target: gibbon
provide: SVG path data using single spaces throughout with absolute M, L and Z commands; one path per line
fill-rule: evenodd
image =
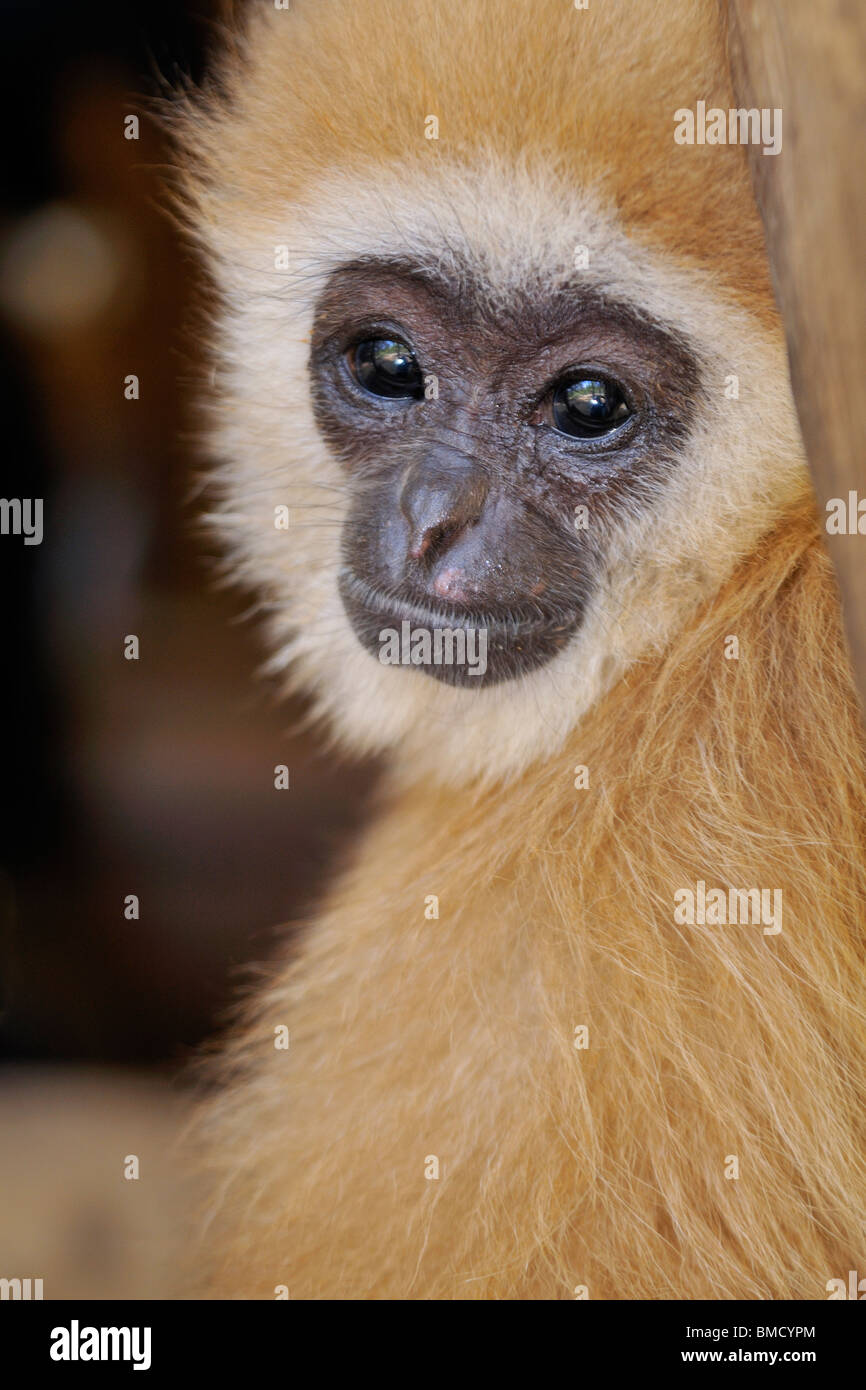
M 307 692 L 341 748 L 387 762 L 376 818 L 319 914 L 267 969 L 218 1056 L 194 1132 L 209 1191 L 195 1259 L 202 1297 L 378 1299 L 813 1299 L 866 1263 L 864 1129 L 864 745 L 833 575 L 823 547 L 743 143 L 684 142 L 682 110 L 733 110 L 723 16 L 710 0 L 574 5 L 552 0 L 299 0 L 252 6 L 204 89 L 177 103 L 183 206 L 218 289 L 209 410 L 216 524 L 233 577 L 259 594 L 276 674 Z

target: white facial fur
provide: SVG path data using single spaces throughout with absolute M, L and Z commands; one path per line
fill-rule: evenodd
M 635 659 L 662 650 L 696 605 L 715 592 L 785 507 L 809 486 L 782 345 L 725 295 L 706 271 L 682 268 L 628 236 L 599 198 L 556 182 L 553 175 L 503 168 L 488 160 L 479 169 L 437 167 L 435 172 L 337 179 L 312 191 L 304 204 L 247 217 L 242 229 L 226 224 L 208 234 L 225 306 L 218 343 L 215 449 L 222 502 L 214 517 L 230 550 L 232 571 L 262 594 L 275 654 L 269 666 L 310 691 L 340 740 L 361 754 L 397 747 L 408 774 L 455 782 L 508 775 L 557 749 L 572 728 Z M 469 255 L 494 296 L 542 275 L 559 284 L 566 275 L 647 313 L 683 338 L 700 363 L 702 391 L 690 436 L 651 509 L 623 515 L 605 545 L 610 563 L 571 642 L 550 663 L 525 676 L 480 690 L 447 686 L 414 669 L 382 665 L 360 646 L 343 611 L 336 584 L 347 479 L 316 430 L 306 365 L 314 306 L 331 272 L 343 263 L 372 254 L 409 256 L 446 270 Z M 275 507 L 291 511 L 288 531 L 274 527 Z M 278 246 L 287 247 L 289 270 L 274 269 Z M 588 269 L 575 269 L 575 247 L 587 247 Z M 738 378 L 739 400 L 726 395 L 726 379 Z

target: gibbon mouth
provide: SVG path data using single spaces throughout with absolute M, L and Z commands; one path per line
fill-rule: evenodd
M 539 668 L 561 651 L 580 623 L 582 608 L 567 614 L 546 610 L 539 604 L 511 606 L 498 612 L 484 611 L 381 591 L 345 567 L 339 572 L 338 587 L 343 606 L 360 644 L 384 665 L 411 668 L 449 685 L 476 689 L 509 680 Z

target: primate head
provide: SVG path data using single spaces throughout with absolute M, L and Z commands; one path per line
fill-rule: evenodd
M 419 0 L 296 0 L 288 11 L 262 4 L 220 86 L 185 117 L 194 218 L 222 298 L 213 379 L 219 522 L 236 573 L 260 592 L 276 648 L 274 666 L 306 685 L 342 737 L 361 752 L 401 746 L 417 772 L 450 778 L 510 771 L 551 750 L 632 664 L 663 649 L 808 485 L 743 146 L 676 143 L 676 113 L 697 103 L 732 109 L 723 32 L 715 4 L 672 0 L 663 10 L 618 0 L 579 10 L 560 0 Z

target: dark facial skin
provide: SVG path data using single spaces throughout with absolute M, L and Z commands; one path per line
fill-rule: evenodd
M 543 286 L 493 302 L 467 273 L 453 281 L 421 271 L 409 263 L 369 259 L 343 266 L 333 274 L 316 308 L 309 369 L 317 424 L 355 487 L 344 525 L 339 586 L 345 610 L 362 645 L 378 657 L 384 628 L 473 629 L 487 633 L 487 671 L 472 677 L 464 664 L 417 667 L 447 683 L 477 688 L 528 673 L 553 657 L 576 631 L 605 562 L 606 539 L 618 522 L 647 507 L 668 476 L 691 422 L 699 380 L 698 366 L 686 346 L 664 327 L 582 288 Z M 364 388 L 366 343 L 387 339 L 408 345 L 423 379 L 437 378 L 438 398 L 384 397 Z M 563 384 L 603 379 L 623 415 L 608 432 L 585 438 L 561 432 Z M 588 507 L 588 529 L 575 529 L 575 508 Z

